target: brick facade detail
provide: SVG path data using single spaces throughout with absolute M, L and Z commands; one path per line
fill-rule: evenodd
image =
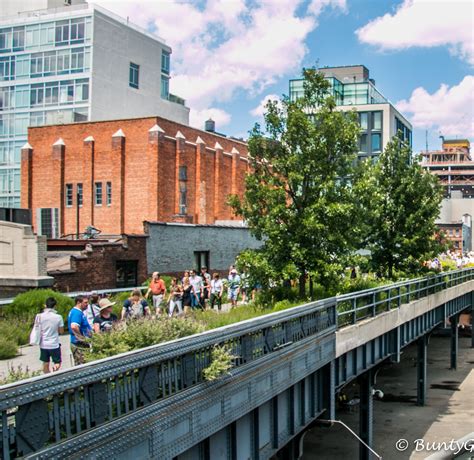
M 158 117 L 82 123 L 28 128 L 28 146 L 22 152 L 21 206 L 33 210 L 33 228 L 38 231 L 36 217 L 38 208 L 59 208 L 59 235 L 76 234 L 78 213 L 80 233 L 91 224 L 106 234 L 144 234 L 143 221 L 182 222 L 200 224 L 213 224 L 217 221 L 239 220 L 225 203 L 230 193 L 243 194 L 245 173 L 248 169 L 247 145 L 243 142 L 183 125 Z M 77 214 L 76 192 L 78 183 L 83 185 L 83 203 Z M 184 185 L 187 189 L 186 212 L 179 205 L 180 188 Z M 102 184 L 102 205 L 95 204 L 95 183 Z M 72 206 L 66 206 L 66 183 L 73 186 Z M 106 186 L 109 181 L 112 185 L 111 203 L 107 205 Z M 180 165 L 187 168 L 186 179 L 180 178 Z

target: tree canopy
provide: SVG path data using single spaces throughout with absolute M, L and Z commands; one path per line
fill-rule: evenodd
M 245 219 L 254 235 L 263 241 L 263 246 L 257 255 L 261 265 L 271 266 L 272 270 L 284 278 L 300 278 L 300 296 L 305 294 L 305 276 L 310 272 L 323 282 L 341 263 L 341 258 L 354 248 L 358 229 L 355 223 L 358 215 L 351 178 L 356 157 L 359 128 L 356 113 L 338 111 L 331 93 L 331 86 L 322 74 L 313 69 L 305 69 L 303 73 L 304 79 L 304 96 L 294 101 L 284 98 L 278 103 L 272 100 L 267 104 L 264 119 L 264 131 L 257 123 L 251 132 L 248 144 L 251 173 L 246 178 L 246 189 L 243 199 L 233 196 L 229 201 L 235 211 Z

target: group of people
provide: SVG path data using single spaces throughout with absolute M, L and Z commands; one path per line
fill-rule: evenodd
M 202 268 L 199 276 L 195 270 L 185 271 L 182 279 L 172 278 L 169 290 L 158 272 L 154 272 L 148 289 L 144 296 L 139 289 L 132 291 L 131 296 L 124 301 L 119 320 L 123 321 L 149 317 L 153 315 L 147 300 L 151 295 L 152 307 L 157 317 L 164 315 L 168 306 L 168 316 L 184 314 L 193 309 L 216 308 L 221 311 L 224 293 L 226 289 L 232 306 L 236 306 L 240 294 L 244 303 L 247 303 L 247 287 L 244 276 L 240 276 L 234 266 L 231 266 L 226 280 L 221 279 L 219 273 L 209 274 L 206 267 Z M 84 364 L 84 353 L 89 347 L 89 339 L 92 335 L 108 332 L 119 319 L 113 312 L 113 307 L 116 303 L 106 297 L 102 298 L 96 293 L 89 295 L 79 295 L 75 297 L 75 304 L 68 314 L 68 324 L 71 350 L 75 365 Z M 64 331 L 64 320 L 56 311 L 56 300 L 52 297 L 46 300 L 43 312 L 36 316 L 34 328 L 38 328 L 40 352 L 40 360 L 43 364 L 43 373 L 59 370 L 62 361 L 59 337 Z

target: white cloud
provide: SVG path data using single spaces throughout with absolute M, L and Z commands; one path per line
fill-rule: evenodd
M 378 46 L 384 50 L 397 50 L 416 46 L 423 47 L 448 46 L 452 53 L 474 65 L 474 43 L 473 26 L 474 4 L 471 0 L 405 0 L 393 15 L 389 13 L 375 19 L 356 31 L 358 38 L 362 42 Z
M 260 102 L 260 104 L 249 112 L 252 116 L 257 117 L 262 117 L 265 112 L 268 101 L 280 101 L 280 97 L 278 95 L 274 94 L 267 94 Z
M 419 128 L 428 129 L 433 128 L 439 130 L 444 136 L 456 136 L 474 138 L 474 75 L 467 76 L 457 85 L 450 87 L 443 83 L 438 90 L 432 94 L 428 93 L 424 88 L 420 87 L 414 90 L 408 100 L 399 101 L 395 106 L 402 112 L 412 113 L 411 120 L 415 128 Z
M 203 3 L 185 3 L 177 1 L 165 1 L 143 0 L 138 4 L 135 0 L 94 0 L 99 4 L 125 17 L 129 16 L 130 21 L 155 30 L 173 48 L 171 91 L 187 100 L 189 106 L 195 110 L 192 120 L 201 119 L 197 114 L 215 104 L 232 100 L 239 90 L 251 96 L 260 93 L 283 76 L 299 71 L 307 49 L 305 42 L 309 33 L 317 27 L 317 18 L 324 8 L 346 11 L 346 0 L 313 0 L 305 10 L 301 0 L 278 0 L 258 2 L 251 0 L 218 1 L 208 0 Z
M 210 118 L 215 121 L 216 125 L 216 131 L 218 131 L 224 126 L 228 125 L 231 120 L 231 115 L 223 110 L 217 108 L 213 108 L 198 110 L 191 108 L 190 113 L 190 124 L 200 129 L 204 129 L 204 122 Z

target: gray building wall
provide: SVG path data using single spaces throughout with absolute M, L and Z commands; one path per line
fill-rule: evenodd
M 171 53 L 171 48 L 155 39 L 131 27 L 127 27 L 113 18 L 103 13 L 96 8 L 94 12 L 93 33 L 93 52 L 91 70 L 91 107 L 90 120 L 104 120 L 158 115 L 185 125 L 189 125 L 189 108 L 177 103 L 161 98 L 161 62 L 162 50 Z M 129 87 L 129 71 L 131 62 L 139 66 L 139 89 Z
M 235 261 L 237 255 L 245 249 L 257 249 L 262 243 L 251 236 L 249 229 L 244 227 L 232 227 L 203 225 L 156 223 L 146 222 L 145 231 L 149 236 L 147 243 L 147 256 L 148 272 L 158 271 L 162 273 L 180 273 L 187 269 L 195 268 L 195 251 L 209 251 L 209 271 L 218 270 L 227 270 Z

